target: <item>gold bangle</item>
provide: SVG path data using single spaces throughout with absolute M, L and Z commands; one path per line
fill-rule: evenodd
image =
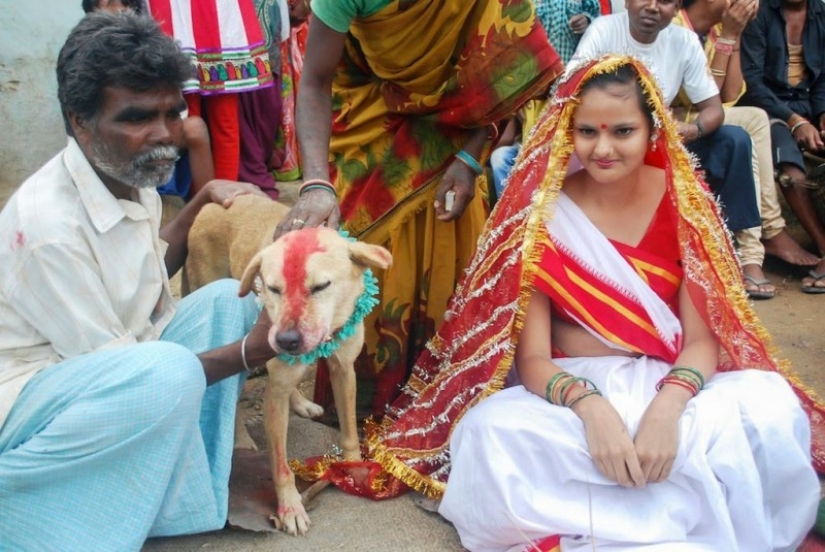
M 717 69 L 711 68 L 710 70 L 712 75 L 714 76 L 725 77 L 727 73 L 726 70 Z

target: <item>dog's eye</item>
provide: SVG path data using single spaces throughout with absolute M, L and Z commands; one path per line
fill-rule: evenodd
M 331 281 L 327 281 L 327 282 L 315 285 L 310 288 L 311 295 L 322 291 L 327 288 L 331 285 Z
M 267 286 L 268 290 L 272 293 L 276 295 L 280 295 L 281 294 L 281 290 L 277 287 L 273 286 Z

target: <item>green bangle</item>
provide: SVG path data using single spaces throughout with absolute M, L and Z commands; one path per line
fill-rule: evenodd
M 478 176 L 482 175 L 484 173 L 484 169 L 476 159 L 472 157 L 469 153 L 462 149 L 457 152 L 455 157 L 467 166 Z
M 546 387 L 545 394 L 545 398 L 548 402 L 552 404 L 556 404 L 552 399 L 552 392 L 554 387 L 560 379 L 567 377 L 573 378 L 569 373 L 562 371 L 553 376 L 549 381 Z
M 686 372 L 693 375 L 697 380 L 698 386 L 700 390 L 704 387 L 705 383 L 704 377 L 700 371 L 694 368 L 686 366 L 674 366 L 669 373 L 677 376 L 679 372 Z
M 336 195 L 334 189 L 322 184 L 311 184 L 306 186 L 305 186 L 300 189 L 299 195 L 303 195 L 305 192 L 318 189 L 322 189 L 332 194 L 332 195 Z
M 559 391 L 559 401 L 561 406 L 566 406 L 565 401 L 565 397 L 568 390 L 572 385 L 576 385 L 580 378 L 571 377 L 570 379 L 562 384 Z
M 705 134 L 704 129 L 702 125 L 700 119 L 699 121 L 698 116 L 694 123 L 697 128 L 697 139 L 702 137 Z

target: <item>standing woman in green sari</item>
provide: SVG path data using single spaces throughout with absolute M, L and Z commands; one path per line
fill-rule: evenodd
M 356 364 L 359 381 L 359 412 L 382 416 L 387 403 L 396 397 L 420 351 L 441 323 L 449 297 L 472 254 L 487 214 L 484 166 L 494 123 L 512 114 L 528 99 L 545 94 L 563 66 L 527 0 L 313 0 L 306 56 L 296 113 L 304 182 L 298 202 L 275 234 L 322 224 L 340 225 L 357 239 L 389 248 L 395 260 L 392 268 L 378 275 L 382 303 L 367 319 L 365 348 Z M 315 400 L 327 406 L 330 402 L 322 365 L 316 384 Z

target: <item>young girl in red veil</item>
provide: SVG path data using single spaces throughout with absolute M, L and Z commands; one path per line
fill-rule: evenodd
M 472 262 L 451 303 L 447 321 L 420 358 L 404 393 L 380 425 L 368 428 L 366 478 L 350 464 L 325 463 L 315 467 L 344 489 L 376 498 L 394 496 L 408 487 L 441 499 L 439 512 L 456 526 L 464 546 L 471 550 L 640 550 L 795 550 L 814 522 L 820 491 L 814 468 L 823 469 L 822 404 L 774 356 L 770 338 L 749 306 L 729 237 L 713 199 L 684 150 L 654 80 L 639 61 L 612 55 L 569 70 L 527 141 L 504 194 L 488 222 Z

